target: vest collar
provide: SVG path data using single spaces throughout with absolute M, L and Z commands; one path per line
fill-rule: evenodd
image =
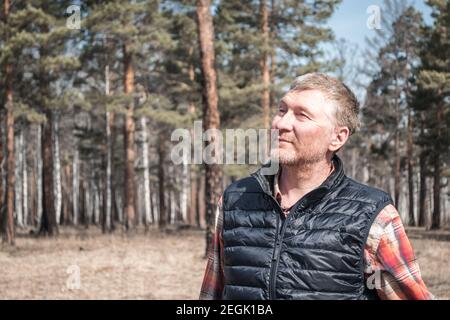
M 335 154 L 332 159 L 334 166 L 334 170 L 320 186 L 311 191 L 302 198 L 305 203 L 305 207 L 309 205 L 314 202 L 320 201 L 325 195 L 333 191 L 342 181 L 345 176 L 342 162 L 340 158 Z M 273 196 L 274 192 L 273 187 L 276 174 L 272 175 L 263 175 L 260 170 L 265 167 L 270 167 L 270 161 L 255 172 L 256 173 L 251 174 L 259 183 L 264 192 L 272 196 Z

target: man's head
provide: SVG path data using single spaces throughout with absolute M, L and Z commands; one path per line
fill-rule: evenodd
M 280 165 L 312 164 L 330 157 L 343 146 L 350 135 L 354 133 L 359 127 L 358 113 L 359 109 L 359 104 L 354 94 L 347 86 L 337 79 L 320 73 L 309 73 L 295 79 L 289 90 L 280 101 L 279 109 L 272 123 L 272 129 L 279 129 L 279 148 L 273 151 L 279 154 Z

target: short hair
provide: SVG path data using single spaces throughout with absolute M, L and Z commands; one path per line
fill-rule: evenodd
M 357 131 L 360 127 L 360 122 L 358 116 L 360 105 L 354 93 L 341 81 L 336 78 L 320 73 L 309 73 L 298 77 L 293 81 L 290 87 L 290 91 L 317 90 L 322 92 L 327 100 L 335 105 L 335 115 L 338 126 L 348 126 L 351 135 Z

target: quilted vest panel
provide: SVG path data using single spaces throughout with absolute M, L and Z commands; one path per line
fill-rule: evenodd
M 336 155 L 333 159 L 336 169 L 323 184 L 303 197 L 295 204 L 287 218 L 282 215 L 280 207 L 272 195 L 273 176 L 263 176 L 259 171 L 244 179 L 234 182 L 225 190 L 223 198 L 224 223 L 223 225 L 225 285 L 223 295 L 225 299 L 377 299 L 377 294 L 366 287 L 364 275 L 364 247 L 372 223 L 378 213 L 388 204 L 392 203 L 390 196 L 382 191 L 359 183 L 345 176 L 340 159 Z

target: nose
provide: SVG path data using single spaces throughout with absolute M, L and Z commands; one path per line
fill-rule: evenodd
M 293 125 L 295 120 L 295 116 L 292 111 L 293 110 L 288 110 L 284 115 L 275 117 L 273 124 L 273 128 L 282 131 L 292 131 L 293 129 Z

